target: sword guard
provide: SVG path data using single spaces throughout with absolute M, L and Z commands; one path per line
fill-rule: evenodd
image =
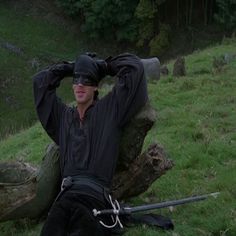
M 96 209 L 93 209 L 93 214 L 95 217 L 101 214 L 101 212 Z

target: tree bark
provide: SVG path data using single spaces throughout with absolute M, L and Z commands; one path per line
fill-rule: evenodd
M 117 166 L 117 171 L 122 170 L 127 170 L 129 167 L 131 162 L 139 156 L 142 150 L 143 143 L 148 131 L 150 130 L 156 120 L 156 114 L 155 110 L 151 107 L 149 103 L 148 102 L 139 113 L 125 126 L 122 132 L 122 134 L 123 134 L 121 138 L 119 152 L 119 156 Z
M 118 199 L 126 199 L 131 197 L 136 196 L 146 191 L 154 181 L 165 173 L 165 172 L 173 167 L 173 162 L 167 158 L 167 156 L 164 150 L 160 145 L 156 144 L 149 145 L 149 149 L 142 154 L 132 162 L 128 170 L 124 170 L 116 173 L 113 180 L 113 186 L 112 188 L 113 196 Z
M 10 220 L 22 218 L 38 218 L 45 214 L 49 209 L 59 191 L 60 185 L 59 150 L 55 144 L 50 144 L 41 164 L 40 170 L 29 164 L 18 162 L 12 162 L 0 163 L 0 221 Z M 124 129 L 121 141 L 120 151 L 117 169 L 114 177 L 112 191 L 114 196 L 119 199 L 126 199 L 130 197 L 135 196 L 143 192 L 158 178 L 174 165 L 172 161 L 168 160 L 163 148 L 156 144 L 151 145 L 148 150 L 141 154 L 143 143 L 149 129 L 150 130 L 156 119 L 155 111 L 147 104 L 127 125 Z
M 188 25 L 191 26 L 192 24 L 192 20 L 193 6 L 193 0 L 190 0 L 189 10 L 189 14 Z
M 9 220 L 23 218 L 38 218 L 48 210 L 57 194 L 59 191 L 60 180 L 59 157 L 58 147 L 54 144 L 50 144 L 44 157 L 40 169 L 35 168 L 29 164 L 18 162 L 1 163 L 0 166 L 0 221 L 4 221 Z
M 180 5 L 179 1 L 181 0 L 177 0 L 176 13 L 177 18 L 176 16 L 177 20 L 176 18 L 177 26 L 178 28 L 180 25 Z

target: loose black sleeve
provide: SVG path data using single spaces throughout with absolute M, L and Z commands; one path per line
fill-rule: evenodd
M 146 81 L 144 77 L 144 70 L 143 65 L 141 61 L 137 56 L 131 54 L 122 54 L 112 59 L 109 63 L 110 68 L 115 73 L 118 80 L 112 91 L 112 96 L 115 100 L 115 104 L 116 114 L 119 126 L 123 126 L 127 121 L 129 121 L 132 116 L 136 114 L 141 107 L 144 106 L 148 99 L 147 90 L 147 86 Z
M 56 95 L 56 89 L 60 84 L 60 82 L 63 77 L 54 71 L 49 69 L 40 72 L 33 77 L 33 85 L 35 104 L 37 113 L 40 121 L 42 125 L 48 134 L 55 142 L 55 143 L 59 144 L 59 126 L 61 117 L 63 110 L 67 107 L 60 100 Z

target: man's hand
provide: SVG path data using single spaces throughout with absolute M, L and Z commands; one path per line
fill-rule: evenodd
M 84 54 L 94 59 L 95 60 L 97 65 L 98 65 L 100 77 L 100 80 L 106 76 L 107 75 L 115 76 L 114 75 L 116 74 L 114 70 L 113 71 L 110 64 L 112 57 L 110 56 L 104 60 L 100 59 L 96 59 L 97 55 L 96 52 L 87 52 Z
M 110 56 L 105 59 L 106 65 L 107 69 L 106 67 L 107 73 L 107 75 L 114 76 L 115 76 L 117 72 L 115 70 L 112 66 L 111 62 L 112 62 L 113 57 L 111 56 Z
M 99 69 L 99 75 L 100 79 L 104 78 L 108 73 L 107 68 L 107 64 L 105 60 L 99 59 L 95 61 L 97 62 L 96 63 Z
M 73 75 L 74 67 L 74 62 L 70 62 L 64 61 L 61 63 L 59 63 L 55 64 L 48 69 L 55 74 L 55 75 L 63 77 L 71 76 Z

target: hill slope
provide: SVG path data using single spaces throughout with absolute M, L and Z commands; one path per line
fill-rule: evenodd
M 158 112 L 158 121 L 146 138 L 145 147 L 154 140 L 161 143 L 175 162 L 175 167 L 159 180 L 155 182 L 149 190 L 140 197 L 132 199 L 131 203 L 136 204 L 148 202 L 157 202 L 169 199 L 176 199 L 188 196 L 220 191 L 220 196 L 216 199 L 210 199 L 202 202 L 159 211 L 164 215 L 171 216 L 176 226 L 174 231 L 170 232 L 157 231 L 150 228 L 137 227 L 129 230 L 125 235 L 162 235 L 188 236 L 193 235 L 225 235 L 232 236 L 236 234 L 236 211 L 235 207 L 236 191 L 236 91 L 236 60 L 234 56 L 236 52 L 236 40 L 232 38 L 230 42 L 200 51 L 186 57 L 186 63 L 187 77 L 174 78 L 170 75 L 162 78 L 158 83 L 149 83 L 149 91 L 151 102 Z M 46 144 L 50 142 L 40 125 L 37 124 L 29 129 L 3 140 L 0 144 L 1 160 L 17 158 L 39 164 L 45 149 Z M 1 235 L 38 235 L 42 225 L 31 221 L 22 220 L 0 224 Z M 226 55 L 233 59 L 225 64 L 220 71 L 214 70 L 212 66 L 213 58 Z M 167 66 L 172 69 L 172 62 Z
M 80 50 L 84 50 L 80 44 L 78 37 L 69 25 L 58 20 L 56 17 L 48 16 L 48 9 L 42 8 L 44 1 L 40 7 L 33 9 L 34 5 L 31 6 L 29 1 L 20 1 L 18 4 L 16 1 L 0 2 L 0 53 L 1 57 L 0 62 L 0 139 L 7 134 L 15 132 L 21 128 L 26 127 L 36 121 L 36 115 L 33 107 L 32 84 L 32 75 L 47 65 L 63 60 L 74 59 Z M 71 93 L 66 92 L 71 88 L 71 83 L 66 83 L 67 85 L 60 92 L 63 94 L 66 101 L 72 100 Z

